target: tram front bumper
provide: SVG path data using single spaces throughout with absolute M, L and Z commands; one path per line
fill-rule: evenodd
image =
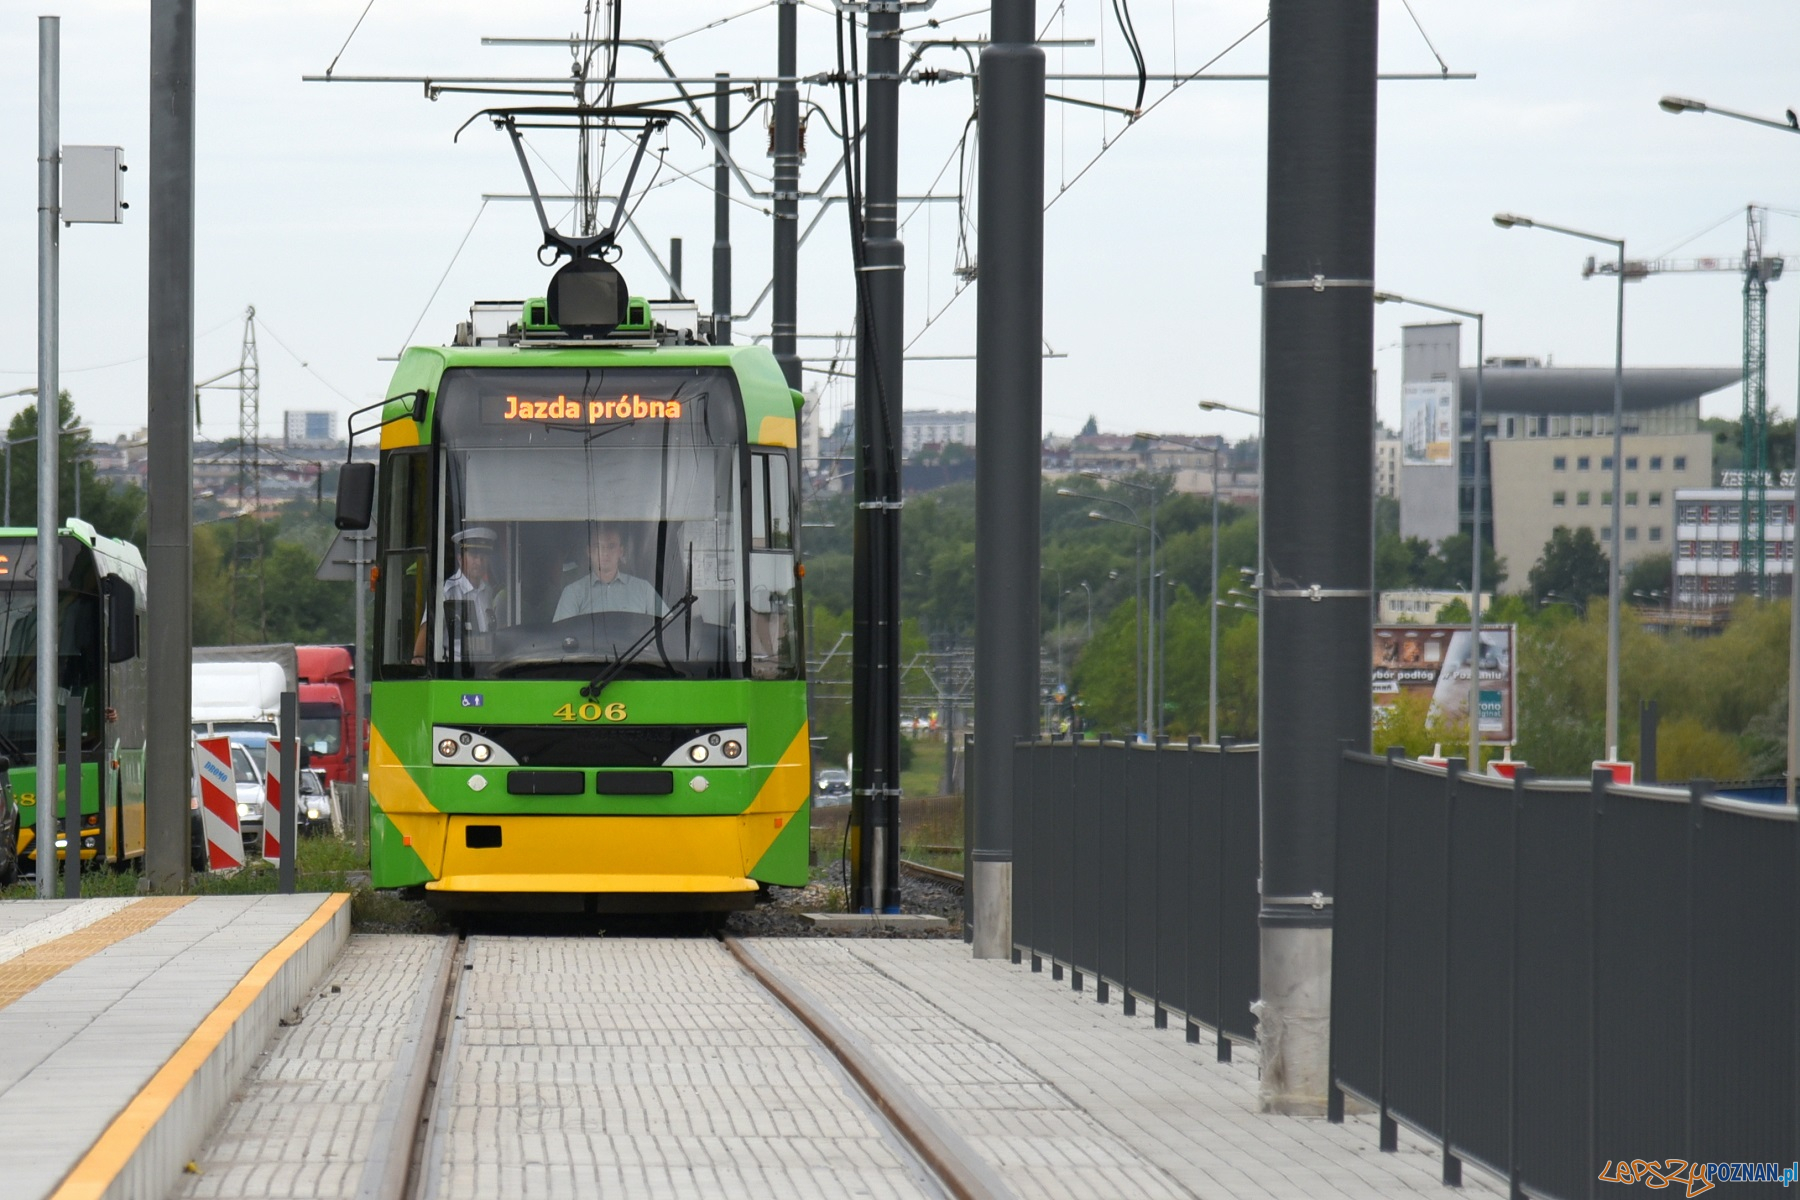
M 710 907 L 742 907 L 754 903 L 759 884 L 748 876 L 738 817 L 641 817 L 493 816 L 459 814 L 448 816 L 440 878 L 425 885 L 429 893 L 462 895 L 506 893 L 579 894 L 620 897 L 664 897 L 672 906 L 689 907 L 701 897 L 710 897 Z M 651 901 L 630 907 L 657 906 Z

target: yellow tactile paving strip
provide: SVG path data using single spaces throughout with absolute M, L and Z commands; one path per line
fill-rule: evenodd
M 153 926 L 172 913 L 192 901 L 193 897 L 159 897 L 140 900 L 81 929 L 26 951 L 0 966 L 0 1008 L 5 1008 L 52 978 L 104 949 Z

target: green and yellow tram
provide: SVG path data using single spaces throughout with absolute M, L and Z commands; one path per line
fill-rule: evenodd
M 810 772 L 799 589 L 796 436 L 800 402 L 763 346 L 714 346 L 641 298 L 631 296 L 618 324 L 578 331 L 550 324 L 543 299 L 524 302 L 495 336 L 481 336 L 479 313 L 449 347 L 412 347 L 400 359 L 382 416 L 379 475 L 345 473 L 338 523 L 353 529 L 372 506 L 377 548 L 369 765 L 373 885 L 419 889 L 442 908 L 511 907 L 599 911 L 720 910 L 750 905 L 765 884 L 803 885 L 808 874 Z
M 102 535 L 86 521 L 70 518 L 59 531 L 57 564 L 59 709 L 77 691 L 81 697 L 80 744 L 81 797 L 80 856 L 85 861 L 124 865 L 144 856 L 146 840 L 144 754 L 148 702 L 146 669 L 137 645 L 144 611 L 145 565 L 139 550 L 131 543 Z M 11 780 L 20 809 L 17 858 L 36 867 L 36 814 L 42 791 L 37 782 L 37 584 L 40 568 L 35 528 L 0 528 L 0 752 L 11 761 Z M 65 726 L 58 712 L 57 778 L 53 798 L 58 831 L 55 858 L 66 857 L 63 830 L 67 747 L 60 745 Z

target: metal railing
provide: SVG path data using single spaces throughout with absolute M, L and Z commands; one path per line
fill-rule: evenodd
M 1678 1159 L 1686 1163 L 1789 1162 L 1800 1156 L 1800 1009 L 1796 1005 L 1799 832 L 1792 809 L 1711 797 L 1703 784 L 1684 790 L 1615 786 L 1603 772 L 1587 782 L 1504 781 L 1405 761 L 1346 752 L 1340 782 L 1333 961 L 1332 1116 L 1341 1120 L 1345 1093 L 1378 1109 L 1382 1148 L 1393 1149 L 1400 1122 L 1439 1142 L 1445 1182 L 1458 1182 L 1463 1160 L 1478 1163 L 1510 1182 L 1512 1194 L 1567 1198 L 1595 1196 L 1610 1163 Z
M 1038 740 L 1015 745 L 1013 919 L 1015 945 L 1036 971 L 1049 959 L 1054 979 L 1068 971 L 1072 989 L 1080 991 L 1089 977 L 1101 1003 L 1116 986 L 1128 1014 L 1140 999 L 1154 1006 L 1159 1027 L 1171 1013 L 1187 1023 L 1187 1040 L 1197 1042 L 1200 1025 L 1218 1031 L 1218 1057 L 1229 1059 L 1232 1039 L 1255 1040 L 1250 1005 L 1258 989 L 1258 762 L 1256 746 L 1149 745 L 1125 743 L 1103 737 L 1098 740 Z

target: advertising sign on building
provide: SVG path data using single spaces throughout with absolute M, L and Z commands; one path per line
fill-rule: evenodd
M 1421 694 L 1428 697 L 1432 716 L 1445 724 L 1466 724 L 1469 693 L 1470 630 L 1465 626 L 1403 624 L 1375 626 L 1372 668 L 1372 693 L 1376 707 L 1393 704 L 1404 694 Z M 1482 628 L 1479 666 L 1481 683 L 1479 728 L 1484 744 L 1509 745 L 1516 740 L 1516 684 L 1515 627 L 1505 625 Z
M 1402 449 L 1403 465 L 1424 465 L 1453 466 L 1455 462 L 1455 406 L 1453 386 L 1447 379 L 1403 383 L 1402 408 Z

